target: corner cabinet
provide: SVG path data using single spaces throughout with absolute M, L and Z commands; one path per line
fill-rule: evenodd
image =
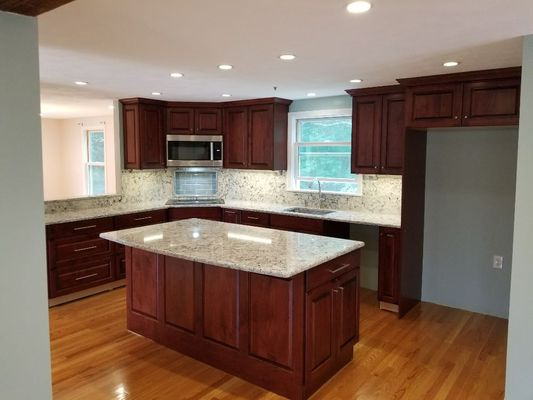
M 352 172 L 363 174 L 402 174 L 403 166 L 403 152 L 405 129 L 405 97 L 403 88 L 398 85 L 391 86 L 350 90 L 346 91 L 353 97 L 352 130 Z
M 163 128 L 164 108 L 162 102 L 145 99 L 136 99 L 126 99 L 120 100 L 123 108 L 122 112 L 123 118 L 124 158 L 124 168 L 129 169 L 158 169 L 165 168 L 166 164 L 166 152 L 165 137 Z
M 277 98 L 264 99 L 224 103 L 223 119 L 224 123 L 224 168 L 267 170 L 285 170 L 287 166 L 287 139 L 288 111 L 291 101 Z
M 517 125 L 519 120 L 519 109 L 521 78 L 521 67 L 482 71 L 404 79 L 397 80 L 406 87 L 406 119 L 408 127 L 419 128 L 481 126 L 502 126 Z

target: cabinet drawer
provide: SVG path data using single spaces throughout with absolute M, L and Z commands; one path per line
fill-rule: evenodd
M 57 270 L 53 272 L 53 278 L 55 286 L 55 290 L 59 295 L 63 291 L 76 288 L 78 290 L 91 286 L 113 280 L 113 265 L 112 258 L 107 258 L 85 265 L 83 269 L 73 271 L 71 270 Z
M 241 211 L 241 222 L 242 224 L 258 226 L 263 227 L 270 227 L 270 215 L 266 213 L 250 211 Z
M 86 220 L 68 223 L 49 225 L 47 229 L 48 238 L 64 238 L 73 236 L 88 235 L 96 235 L 103 232 L 110 231 L 114 229 L 113 217 L 107 217 L 96 219 Z
M 241 223 L 241 211 L 237 210 L 223 209 L 222 212 L 222 220 L 225 222 L 234 223 L 238 224 Z
M 346 273 L 356 269 L 359 265 L 360 251 L 355 251 L 320 265 L 306 272 L 306 289 L 309 291 L 323 284 L 336 279 Z
M 172 221 L 182 220 L 183 219 L 196 218 L 219 221 L 221 220 L 221 209 L 218 207 L 186 207 L 182 208 L 181 207 L 177 208 L 173 208 L 169 209 L 169 220 Z
M 304 233 L 317 234 L 322 234 L 324 230 L 324 222 L 323 220 L 307 218 L 292 216 L 273 214 L 270 219 L 271 225 L 272 228 L 277 229 L 287 230 Z
M 167 218 L 166 214 L 166 210 L 153 210 L 155 211 L 150 211 L 135 213 L 134 214 L 120 215 L 115 217 L 115 228 L 117 230 L 143 226 L 153 224 L 157 224 L 166 222 Z
M 78 259 L 101 254 L 111 253 L 111 248 L 112 244 L 107 240 L 99 238 L 93 238 L 85 240 L 62 242 L 58 241 L 54 242 L 53 246 L 55 257 L 55 261 L 58 262 L 67 260 Z

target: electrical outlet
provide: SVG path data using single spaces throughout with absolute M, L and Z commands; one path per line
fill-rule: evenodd
M 503 269 L 503 256 L 494 255 L 493 258 L 493 268 L 496 269 Z

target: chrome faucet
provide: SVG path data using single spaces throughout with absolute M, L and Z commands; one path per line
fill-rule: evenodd
M 317 182 L 318 190 L 318 208 L 321 209 L 322 203 L 322 194 L 321 183 L 319 179 L 317 178 L 315 178 L 313 182 L 314 184 L 315 180 Z

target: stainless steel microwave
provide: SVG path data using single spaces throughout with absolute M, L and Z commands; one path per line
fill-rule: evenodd
M 223 139 L 222 135 L 207 136 L 209 135 L 167 135 L 167 166 L 172 167 L 222 167 Z

